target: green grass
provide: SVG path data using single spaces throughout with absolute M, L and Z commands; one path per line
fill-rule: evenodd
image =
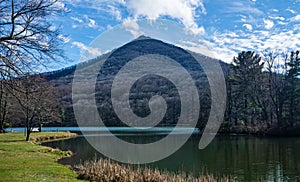
M 57 139 L 65 137 L 71 137 L 73 134 L 62 132 L 46 132 L 44 133 L 33 133 L 31 136 L 31 142 L 26 142 L 25 137 L 23 133 L 10 133 L 0 134 L 0 181 L 75 181 L 77 174 L 72 171 L 70 167 L 60 164 L 55 161 L 61 157 L 70 155 L 70 151 L 61 151 L 57 149 L 54 149 L 36 144 L 36 142 L 43 140 L 52 139 Z

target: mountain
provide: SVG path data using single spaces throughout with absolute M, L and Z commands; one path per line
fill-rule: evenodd
M 59 99 L 64 107 L 64 114 L 62 126 L 75 126 L 76 123 L 73 111 L 73 104 L 80 104 L 72 102 L 72 83 L 75 71 L 77 67 L 85 68 L 90 68 L 105 60 L 98 75 L 97 79 L 95 92 L 98 111 L 106 126 L 124 126 L 114 111 L 112 106 L 111 93 L 112 84 L 117 74 L 127 63 L 136 58 L 151 55 L 158 55 L 164 58 L 174 60 L 182 66 L 191 76 L 198 90 L 200 98 L 200 115 L 198 123 L 198 127 L 204 126 L 209 114 L 211 101 L 210 96 L 210 91 L 207 77 L 199 63 L 194 59 L 188 51 L 168 43 L 145 36 L 142 36 L 116 49 L 111 52 L 86 62 L 56 71 L 45 73 L 46 79 L 62 91 Z M 130 99 L 130 106 L 134 113 L 140 117 L 144 117 L 150 114 L 149 101 L 152 96 L 159 95 L 163 97 L 167 104 L 167 111 L 159 125 L 175 125 L 180 115 L 180 108 L 181 104 L 178 91 L 173 83 L 162 76 L 152 74 L 142 77 L 135 82 L 131 88 L 129 97 Z M 200 59 L 205 62 L 214 61 L 220 62 L 223 68 L 228 67 L 228 65 L 217 60 L 203 55 L 197 54 Z M 171 69 L 167 70 L 168 74 L 178 74 Z M 80 75 L 82 78 L 87 79 L 86 75 Z M 81 88 L 88 87 L 87 85 L 83 85 Z M 128 75 L 134 75 L 134 71 Z M 119 93 L 123 94 L 121 88 Z M 146 60 L 151 62 L 151 58 Z M 90 125 L 87 120 L 87 125 Z

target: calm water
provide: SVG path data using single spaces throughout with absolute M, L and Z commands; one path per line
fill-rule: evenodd
M 210 173 L 218 175 L 229 175 L 237 177 L 241 181 L 300 181 L 300 138 L 262 138 L 246 136 L 217 136 L 209 146 L 203 150 L 198 150 L 198 143 L 200 138 L 194 134 L 183 147 L 168 158 L 148 165 L 148 166 L 176 172 L 180 170 L 188 172 L 192 172 L 195 176 L 200 174 L 204 168 Z M 55 147 L 65 150 L 71 150 L 76 154 L 73 156 L 60 161 L 65 164 L 77 164 L 86 160 L 93 159 L 96 157 L 105 157 L 92 148 L 82 135 L 76 138 L 65 140 L 45 143 L 44 145 Z M 165 131 L 161 133 L 157 132 L 152 134 L 141 135 L 123 134 L 119 133 L 118 138 L 135 143 L 146 143 L 157 140 L 166 135 Z M 91 135 L 88 137 L 111 137 L 108 135 L 98 134 L 96 135 Z

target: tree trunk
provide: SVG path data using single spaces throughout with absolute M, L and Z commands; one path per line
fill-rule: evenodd
M 26 116 L 26 141 L 29 141 L 30 137 L 31 129 L 31 124 L 29 119 L 28 108 L 26 111 L 27 115 Z
M 4 129 L 3 124 L 0 124 L 0 133 L 4 133 Z
M 29 141 L 30 137 L 31 129 L 32 128 L 28 127 L 26 129 L 26 141 Z
M 7 105 L 7 101 L 4 101 L 4 105 L 2 109 L 3 109 L 1 114 L 0 129 L 0 133 L 4 133 L 4 125 L 6 118 L 7 110 L 6 109 Z

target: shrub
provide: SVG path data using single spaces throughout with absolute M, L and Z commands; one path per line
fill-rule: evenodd
M 12 124 L 10 123 L 6 123 L 6 121 L 3 125 L 4 128 L 11 128 L 12 126 Z

